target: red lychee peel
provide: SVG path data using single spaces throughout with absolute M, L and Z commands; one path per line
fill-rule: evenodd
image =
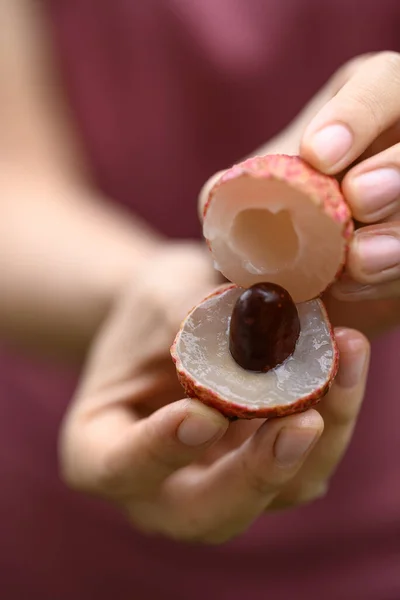
M 338 181 L 332 177 L 319 172 L 300 157 L 283 154 L 273 154 L 275 155 L 258 156 L 252 157 L 238 164 L 234 165 L 224 173 L 211 189 L 203 209 L 203 220 L 204 220 L 219 188 L 227 182 L 240 177 L 250 177 L 264 179 L 272 179 L 283 182 L 309 197 L 310 200 L 335 222 L 339 224 L 342 230 L 342 236 L 346 243 L 343 256 L 338 257 L 338 265 L 336 275 L 328 287 L 338 279 L 342 273 L 347 259 L 349 243 L 354 231 L 354 224 L 349 206 L 345 200 Z M 207 245 L 212 254 L 212 246 L 206 238 Z
M 317 171 L 299 157 L 282 154 L 259 156 L 250 158 L 228 169 L 214 185 L 210 191 L 203 210 L 203 219 L 205 219 L 210 206 L 214 199 L 219 188 L 227 182 L 238 177 L 251 177 L 278 180 L 305 194 L 311 201 L 340 226 L 345 245 L 343 256 L 338 256 L 338 265 L 336 279 L 342 273 L 347 257 L 349 243 L 354 231 L 354 225 L 350 210 L 342 194 L 339 183 L 333 178 Z M 230 419 L 274 418 L 301 412 L 317 404 L 329 390 L 336 376 L 339 365 L 339 354 L 332 327 L 324 304 L 319 300 L 321 311 L 329 329 L 334 354 L 330 374 L 326 382 L 307 396 L 285 405 L 254 409 L 224 398 L 214 390 L 196 382 L 184 367 L 177 351 L 177 345 L 180 334 L 185 324 L 184 320 L 171 348 L 171 355 L 176 367 L 178 378 L 188 398 L 196 399 L 217 410 Z M 235 282 L 218 289 L 206 297 L 205 301 L 235 287 Z M 211 243 L 206 239 L 206 242 L 212 254 Z M 328 287 L 334 283 L 333 280 Z
M 328 325 L 334 354 L 330 376 L 324 385 L 318 388 L 310 395 L 288 405 L 269 407 L 253 410 L 243 405 L 227 400 L 213 390 L 196 382 L 186 370 L 177 352 L 177 344 L 186 319 L 182 323 L 180 328 L 171 347 L 171 355 L 177 371 L 177 377 L 187 396 L 215 409 L 228 418 L 252 419 L 257 418 L 273 418 L 287 416 L 291 414 L 302 412 L 317 404 L 329 390 L 337 374 L 339 363 L 339 353 L 332 326 L 323 302 L 319 300 L 322 313 L 325 320 Z M 229 284 L 215 291 L 208 295 L 203 301 L 204 302 L 238 286 Z M 191 310 L 187 316 L 191 314 Z

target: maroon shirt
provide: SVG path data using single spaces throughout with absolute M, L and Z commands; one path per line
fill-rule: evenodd
M 260 518 L 247 534 L 223 546 L 209 548 L 148 538 L 132 531 L 112 508 L 64 489 L 57 479 L 56 432 L 74 386 L 74 374 L 2 353 L 0 367 L 0 595 L 5 600 L 161 600 L 248 599 L 400 600 L 400 512 L 398 362 L 399 335 L 394 334 L 375 344 L 367 397 L 353 441 L 326 497 L 308 507 Z M 282 129 L 341 63 L 361 52 L 387 49 L 400 50 L 400 0 L 135 0 L 49 0 L 57 48 L 71 103 L 82 132 L 98 183 L 113 201 L 124 204 L 172 237 L 200 235 L 196 212 L 196 194 L 207 176 L 239 159 Z

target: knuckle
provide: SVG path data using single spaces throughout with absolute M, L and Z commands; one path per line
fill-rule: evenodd
M 372 53 L 366 53 L 357 56 L 344 63 L 335 73 L 331 79 L 331 86 L 333 93 L 337 93 L 344 84 L 355 74 L 359 67 L 369 59 L 372 55 Z
M 355 110 L 361 110 L 366 121 L 366 127 L 370 130 L 370 134 L 379 135 L 387 125 L 387 119 L 388 103 L 390 99 L 384 88 L 388 86 L 389 81 L 391 89 L 400 87 L 400 53 L 389 51 L 385 51 L 376 56 L 373 60 L 377 71 L 377 78 L 371 77 L 369 82 L 358 86 L 350 86 L 348 90 L 348 99 L 349 103 L 354 105 Z
M 249 487 L 259 495 L 264 496 L 271 493 L 271 486 L 264 476 L 253 469 L 246 471 L 247 480 Z
M 251 461 L 247 455 L 244 455 L 241 462 L 241 469 L 245 478 L 247 484 L 250 490 L 251 490 L 260 496 L 265 496 L 270 494 L 274 491 L 274 487 L 269 480 L 268 476 L 261 470 L 257 470 L 257 461 L 255 464 L 251 464 Z
M 385 114 L 384 99 L 377 93 L 372 83 L 370 86 L 366 86 L 363 88 L 358 88 L 352 91 L 349 97 L 349 102 L 354 105 L 354 107 L 357 112 L 362 111 L 366 120 L 368 130 L 371 135 L 377 136 L 382 130 L 385 124 Z
M 400 53 L 393 51 L 385 51 L 380 54 L 380 58 L 388 71 L 390 75 L 392 75 L 399 83 L 400 79 Z
M 153 465 L 159 471 L 167 475 L 173 472 L 185 464 L 184 455 L 180 456 L 176 453 L 172 452 L 170 447 L 169 449 L 166 441 L 165 444 L 162 448 L 159 444 L 149 444 L 146 451 L 147 456 L 146 461 L 149 465 Z
M 105 455 L 102 460 L 98 469 L 98 471 L 95 477 L 94 488 L 102 492 L 111 497 L 119 496 L 122 490 L 123 484 L 120 471 L 119 463 L 114 453 L 109 452 Z

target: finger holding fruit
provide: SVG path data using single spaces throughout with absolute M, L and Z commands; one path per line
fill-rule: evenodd
M 100 496 L 118 505 L 136 528 L 177 539 L 212 544 L 222 543 L 242 533 L 265 511 L 299 504 L 320 497 L 348 444 L 362 400 L 368 364 L 368 343 L 360 333 L 345 329 L 334 336 L 320 299 L 303 300 L 317 284 L 314 277 L 305 279 L 305 289 L 295 277 L 293 290 L 304 302 L 295 304 L 288 292 L 273 282 L 253 288 L 250 299 L 243 298 L 241 286 L 228 285 L 211 294 L 219 306 L 204 310 L 204 301 L 197 305 L 199 319 L 188 332 L 188 314 L 177 338 L 174 358 L 199 368 L 201 373 L 215 375 L 217 382 L 239 398 L 239 402 L 220 394 L 218 406 L 197 395 L 197 389 L 186 389 L 190 399 L 180 400 L 177 378 L 164 366 L 165 348 L 182 315 L 180 310 L 212 283 L 202 254 L 168 253 L 164 247 L 149 262 L 141 285 L 135 285 L 114 309 L 93 346 L 80 387 L 64 421 L 60 444 L 60 455 L 64 480 L 76 489 Z M 301 187 L 314 219 L 332 220 L 325 202 L 317 202 L 306 193 L 313 189 L 315 173 L 303 164 L 287 177 L 287 169 L 278 172 L 289 199 Z M 238 331 L 234 331 L 229 345 L 225 292 L 236 302 Z M 344 247 L 347 218 L 334 221 L 333 233 L 340 251 Z M 265 344 L 261 344 L 261 357 L 251 355 L 258 327 L 266 329 Z M 250 350 L 250 364 L 240 365 L 230 353 L 235 346 L 241 356 Z M 275 185 L 277 177 L 265 177 L 254 176 L 256 185 Z M 154 406 L 158 397 L 170 400 L 160 408 L 143 413 L 142 406 Z M 189 333 L 186 351 L 178 346 L 181 333 Z M 250 393 L 257 380 L 269 393 Z M 340 268 L 343 252 L 338 252 L 338 264 L 329 265 L 334 273 Z M 267 319 L 264 306 L 273 310 L 278 319 Z M 320 411 L 311 407 L 326 394 Z M 339 190 L 318 174 L 335 194 Z M 202 386 L 213 392 L 210 379 Z M 292 158 L 278 159 L 285 164 L 292 164 Z M 273 343 L 275 352 L 262 353 Z M 182 276 L 171 282 L 171 272 Z M 232 422 L 232 416 L 247 418 Z M 208 350 L 209 362 L 202 360 Z M 222 347 L 214 347 L 219 338 Z M 335 197 L 341 207 L 340 196 Z
M 248 159 L 229 169 L 203 189 L 200 199 L 204 235 L 217 267 L 233 284 L 206 299 L 187 316 L 173 346 L 172 352 L 180 379 L 187 393 L 220 410 L 229 417 L 271 417 L 291 414 L 317 403 L 329 388 L 337 372 L 338 352 L 328 315 L 319 297 L 343 270 L 349 242 L 354 231 L 350 212 L 336 180 L 315 170 L 299 157 L 271 154 Z M 246 349 L 253 359 L 245 364 L 237 359 L 240 354 L 245 355 L 242 345 L 253 346 Z M 241 315 L 237 303 L 248 304 Z M 257 365 L 256 369 L 247 368 L 251 362 Z M 234 389 L 226 383 L 231 381 L 235 383 Z
M 349 301 L 400 298 L 400 67 L 400 54 L 393 52 L 381 52 L 361 61 L 350 77 L 331 99 L 323 105 L 305 129 L 300 142 L 300 153 L 309 163 L 322 172 L 333 175 L 343 174 L 342 189 L 351 211 L 359 226 L 350 245 L 345 277 L 332 288 L 333 295 L 342 300 Z
M 382 52 L 357 57 L 341 67 L 289 125 L 273 139 L 255 151 L 253 155 L 287 154 L 301 157 L 316 170 L 339 180 L 344 198 L 356 222 L 356 230 L 349 240 L 346 267 L 339 278 L 322 296 L 334 325 L 356 328 L 372 339 L 400 325 L 400 272 L 399 263 L 400 217 L 400 158 L 399 154 L 400 134 L 400 105 L 397 101 L 400 75 L 400 54 L 393 52 Z M 200 195 L 199 212 L 203 212 L 209 191 L 224 172 L 220 171 L 206 183 Z
M 384 125 L 375 129 L 373 139 L 358 140 L 348 154 L 330 167 L 312 154 L 306 138 L 312 139 L 312 127 L 300 138 L 298 121 L 278 151 L 251 158 L 212 177 L 202 190 L 199 202 L 204 234 L 217 269 L 231 282 L 200 300 L 183 321 L 171 349 L 179 379 L 189 399 L 182 401 L 170 368 L 165 371 L 165 345 L 177 330 L 193 271 L 171 283 L 171 271 L 158 269 L 168 286 L 155 281 L 144 299 L 129 293 L 121 305 L 116 307 L 93 349 L 80 389 L 65 421 L 60 447 L 64 478 L 72 486 L 115 502 L 137 528 L 177 539 L 214 544 L 224 542 L 243 532 L 262 512 L 296 506 L 324 495 L 352 436 L 364 394 L 369 362 L 369 343 L 362 334 L 350 328 L 333 329 L 321 298 L 356 274 L 358 240 L 369 228 L 354 230 L 352 214 L 372 227 L 392 227 L 396 212 L 384 211 L 386 221 L 378 224 L 364 216 L 351 182 L 373 160 L 386 152 L 378 144 L 388 144 Z M 155 323 L 150 337 L 143 321 L 135 323 L 132 316 L 135 304 Z M 373 58 L 377 67 L 388 58 L 387 54 L 354 62 L 348 82 Z M 205 280 L 192 290 L 196 295 L 211 282 L 204 258 Z M 392 140 L 396 126 L 395 118 L 387 120 L 388 134 Z M 317 100 L 323 108 L 332 102 L 325 89 L 323 102 Z M 342 189 L 333 176 L 345 173 Z M 173 256 L 174 270 L 182 263 L 179 254 Z M 345 82 L 334 97 L 344 98 Z M 291 149 L 297 147 L 299 152 L 283 151 L 288 139 Z M 358 124 L 353 135 L 366 134 Z M 143 412 L 143 406 L 156 407 Z
M 171 289 L 163 289 L 161 297 L 154 299 L 154 294 L 142 296 L 132 287 L 110 315 L 93 346 L 82 381 L 64 422 L 60 443 L 60 457 L 64 481 L 75 489 L 101 497 L 115 504 L 137 529 L 184 541 L 217 544 L 230 540 L 244 531 L 265 511 L 299 504 L 320 496 L 344 452 L 354 427 L 363 396 L 368 360 L 368 343 L 361 335 L 350 330 L 337 332 L 338 351 L 341 357 L 338 376 L 324 399 L 324 416 L 312 408 L 277 419 L 230 422 L 222 413 L 194 399 L 182 400 L 168 371 L 160 368 L 160 360 L 172 327 L 176 327 L 180 311 L 171 310 L 175 297 Z M 143 416 L 142 405 L 152 405 L 157 395 L 175 400 Z M 149 335 L 149 322 L 157 323 Z

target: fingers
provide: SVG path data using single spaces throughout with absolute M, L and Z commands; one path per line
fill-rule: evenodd
M 400 143 L 366 160 L 349 171 L 343 181 L 343 190 L 355 217 L 361 222 L 370 223 L 387 219 L 388 221 L 360 228 L 355 234 L 350 246 L 346 268 L 346 275 L 332 287 L 331 292 L 337 299 L 350 301 L 383 299 L 400 297 L 400 222 L 395 220 L 400 210 Z
M 340 90 L 316 115 L 306 129 L 301 144 L 301 155 L 317 168 L 328 174 L 336 174 L 349 167 L 383 131 L 393 125 L 400 118 L 400 105 L 398 101 L 400 90 L 400 54 L 392 52 L 381 52 L 362 63 L 354 75 Z
M 89 356 L 86 361 L 85 373 L 80 385 L 80 396 L 83 398 L 99 396 L 99 390 L 110 390 L 124 382 L 135 382 L 146 369 L 153 368 L 161 359 L 170 358 L 169 349 L 182 321 L 189 310 L 217 287 L 220 282 L 217 271 L 213 268 L 211 256 L 207 248 L 198 242 L 178 242 L 163 244 L 152 256 L 151 260 L 145 260 L 137 270 L 130 286 L 123 291 L 104 322 L 92 344 Z M 108 395 L 102 393 L 106 404 Z
M 324 421 L 324 431 L 318 443 L 295 478 L 288 484 L 273 504 L 271 508 L 279 508 L 303 503 L 319 497 L 325 493 L 330 479 L 348 446 L 364 396 L 370 354 L 369 343 L 363 335 L 356 331 L 348 329 L 337 329 L 335 333 L 340 355 L 340 368 L 335 382 L 330 391 L 319 406 L 319 411 Z
M 324 423 L 316 410 L 310 410 L 305 413 L 265 422 L 256 433 L 237 449 L 226 455 L 208 468 L 201 470 L 197 476 L 188 478 L 184 473 L 173 481 L 169 491 L 169 501 L 172 506 L 186 506 L 186 518 L 182 535 L 194 539 L 200 539 L 209 543 L 220 543 L 240 533 L 258 516 L 301 467 L 322 433 Z
M 256 149 L 251 155 L 258 155 L 274 153 L 295 154 L 299 153 L 301 139 L 305 129 L 313 117 L 321 111 L 329 102 L 336 93 L 357 73 L 361 66 L 370 60 L 372 54 L 365 54 L 356 57 L 348 62 L 340 68 L 318 92 L 288 126 L 282 132 L 262 146 Z M 209 178 L 201 189 L 198 200 L 198 212 L 200 220 L 202 222 L 204 209 L 210 191 L 213 186 L 223 174 L 225 170 L 220 170 Z
M 259 155 L 275 153 L 294 154 L 298 154 L 300 142 L 303 133 L 306 126 L 315 115 L 349 79 L 370 56 L 366 54 L 357 57 L 351 60 L 342 67 L 338 71 L 318 92 L 288 126 L 285 130 L 262 146 L 255 150 L 251 155 Z M 202 223 L 204 209 L 209 193 L 213 186 L 224 173 L 223 169 L 214 174 L 206 181 L 201 190 L 198 199 L 198 213 L 200 221 Z
M 362 223 L 371 223 L 383 220 L 399 212 L 400 208 L 400 143 L 395 145 L 364 161 L 348 172 L 342 183 L 343 191 L 352 211 L 353 216 Z
M 360 229 L 354 237 L 349 254 L 347 268 L 349 275 L 364 284 L 379 284 L 393 281 L 400 276 L 400 222 L 380 224 Z
M 336 334 L 340 355 L 340 368 L 335 382 L 331 390 L 321 403 L 319 412 L 312 409 L 304 413 L 265 422 L 254 435 L 238 448 L 221 458 L 210 467 L 179 471 L 167 482 L 163 491 L 162 504 L 163 508 L 156 516 L 156 529 L 178 538 L 217 544 L 230 539 L 245 530 L 263 511 L 301 503 L 320 496 L 325 490 L 330 479 L 349 443 L 363 398 L 368 367 L 369 345 L 365 337 L 353 330 L 337 329 Z M 149 511 L 147 506 L 140 506 L 141 521 L 154 527 L 154 511 Z
M 359 229 L 355 234 L 350 247 L 346 268 L 346 274 L 331 287 L 330 291 L 337 299 L 353 301 L 364 299 L 383 299 L 393 297 L 399 297 L 400 293 L 400 222 L 384 223 L 370 226 Z
M 63 450 L 64 476 L 68 484 L 76 488 L 97 493 L 115 500 L 127 498 L 131 501 L 150 497 L 158 492 L 165 479 L 175 471 L 189 464 L 200 456 L 209 446 L 222 437 L 228 427 L 228 421 L 218 412 L 196 401 L 182 400 L 158 410 L 149 417 L 129 424 L 129 416 L 127 412 L 125 420 L 121 422 L 121 409 L 110 412 L 105 416 L 101 413 L 90 421 L 85 428 L 80 427 L 80 436 L 73 436 L 74 445 L 68 437 L 72 432 L 65 431 L 63 438 Z M 74 459 L 74 455 L 79 456 L 79 462 Z

